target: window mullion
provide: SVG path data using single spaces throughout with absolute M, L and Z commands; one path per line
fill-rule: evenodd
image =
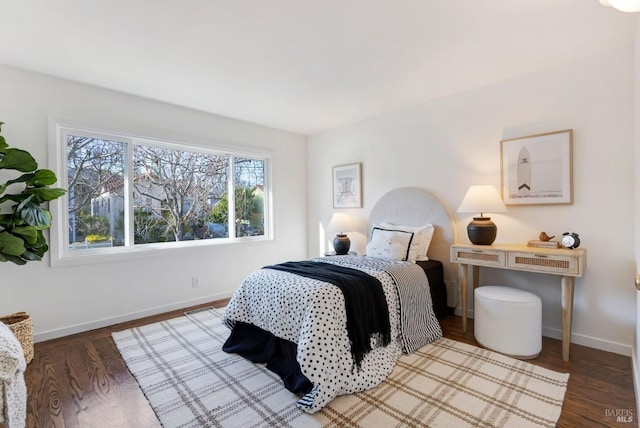
M 125 204 L 124 213 L 125 241 L 124 246 L 134 246 L 134 208 L 133 185 L 134 174 L 133 169 L 133 142 L 129 141 L 126 145 L 126 148 L 124 162 L 124 206 Z
M 235 206 L 235 160 L 234 156 L 229 156 L 228 186 L 228 222 L 229 238 L 236 238 L 236 229 Z

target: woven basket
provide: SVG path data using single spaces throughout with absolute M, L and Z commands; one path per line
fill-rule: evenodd
M 13 314 L 0 317 L 0 321 L 7 325 L 17 338 L 21 344 L 24 352 L 25 358 L 27 364 L 31 362 L 34 356 L 33 335 L 33 324 L 31 316 L 25 312 L 19 312 Z

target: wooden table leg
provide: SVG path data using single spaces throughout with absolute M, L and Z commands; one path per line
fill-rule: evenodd
M 464 264 L 459 264 L 458 271 L 459 269 L 460 285 L 461 300 L 462 322 L 462 331 L 465 332 L 467 331 L 467 277 L 468 265 Z
M 480 266 L 473 265 L 472 268 L 472 278 L 473 290 L 474 290 L 479 287 L 479 272 Z
M 574 281 L 573 277 L 562 276 L 561 284 L 562 292 L 562 355 L 564 361 L 569 361 L 569 354 L 571 341 L 572 321 L 572 316 L 574 293 Z

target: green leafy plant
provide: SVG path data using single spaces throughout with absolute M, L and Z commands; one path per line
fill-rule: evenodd
M 52 217 L 49 211 L 41 206 L 42 204 L 60 197 L 66 193 L 65 189 L 48 187 L 57 181 L 55 173 L 47 169 L 38 169 L 38 165 L 34 158 L 26 151 L 9 147 L 4 137 L 0 134 L 0 179 L 5 177 L 5 170 L 23 173 L 17 177 L 0 183 L 0 263 L 9 261 L 22 266 L 29 261 L 41 260 L 43 256 L 49 249 L 42 231 L 49 229 L 51 225 Z M 0 121 L 0 132 L 4 123 Z

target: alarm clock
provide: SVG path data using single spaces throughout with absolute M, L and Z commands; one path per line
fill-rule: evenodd
M 570 232 L 566 232 L 562 234 L 561 243 L 562 246 L 569 249 L 574 249 L 578 247 L 579 247 L 580 243 L 579 235 L 576 233 Z

